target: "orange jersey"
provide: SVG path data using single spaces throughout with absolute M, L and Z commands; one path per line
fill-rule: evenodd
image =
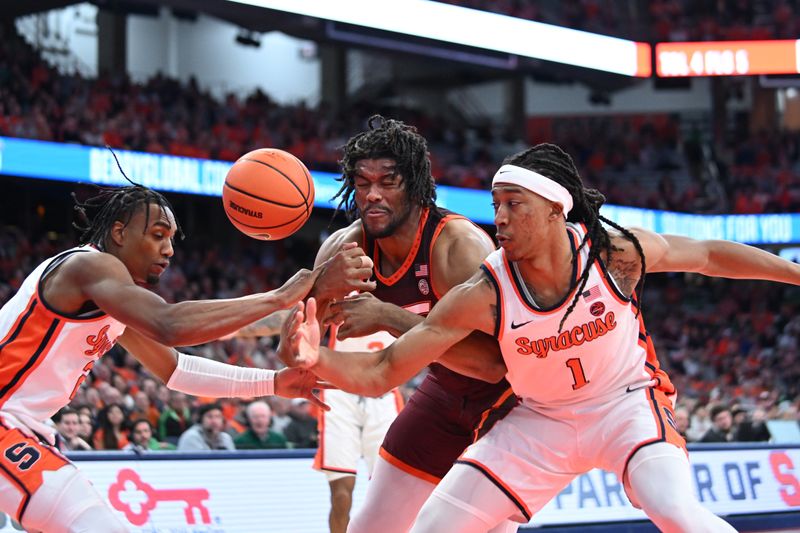
M 16 295 L 0 309 L 0 416 L 8 425 L 34 431 L 52 442 L 54 430 L 44 422 L 70 401 L 96 361 L 110 349 L 125 329 L 125 325 L 99 310 L 76 315 L 66 315 L 53 310 L 42 297 L 42 280 L 66 259 L 76 253 L 102 253 L 93 247 L 85 246 L 71 249 L 44 261 L 26 278 Z

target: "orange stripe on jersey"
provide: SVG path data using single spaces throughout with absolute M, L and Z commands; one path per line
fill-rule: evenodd
M 435 485 L 439 483 L 442 479 L 428 473 L 413 467 L 402 461 L 391 454 L 381 447 L 379 453 L 381 457 L 395 467 L 413 476 L 433 484 Z
M 325 431 L 325 409 L 320 409 L 317 417 L 318 425 L 318 439 L 319 439 L 317 451 L 316 451 L 312 467 L 318 470 L 324 469 L 323 463 L 324 465 Z M 325 400 L 325 390 L 321 389 L 318 395 L 319 399 L 324 402 Z
M 33 311 L 34 307 L 37 301 L 34 293 L 29 300 L 25 308 L 25 311 L 19 314 L 14 323 L 0 343 L 0 349 L 13 339 L 11 338 L 19 334 L 20 324 L 25 322 Z
M 0 406 L 23 384 L 25 380 L 45 358 L 64 325 L 63 321 L 55 318 L 35 299 L 29 310 L 6 341 L 0 347 Z
M 660 442 L 667 442 L 683 450 L 688 456 L 688 452 L 685 439 L 681 436 L 674 425 L 674 412 L 671 401 L 666 396 L 663 391 L 648 387 L 642 391 L 647 395 L 650 406 L 658 431 L 658 437 L 646 440 L 636 445 L 629 453 L 625 461 L 625 466 L 623 472 L 623 478 L 627 481 L 627 468 L 630 461 L 634 454 L 643 447 Z
M 416 235 L 410 250 L 403 263 L 391 276 L 385 277 L 381 275 L 379 265 L 380 265 L 379 254 L 380 249 L 376 240 L 374 246 L 373 256 L 375 267 L 374 272 L 377 279 L 381 281 L 384 285 L 391 286 L 404 276 L 416 256 L 422 241 L 422 236 L 429 213 L 429 208 L 425 208 L 420 217 Z
M 650 374 L 652 378 L 657 380 L 657 384 L 656 388 L 666 394 L 671 395 L 675 394 L 676 390 L 668 375 L 660 366 L 652 339 L 646 332 L 644 321 L 642 314 L 640 313 L 638 318 L 640 325 L 640 332 L 644 331 L 644 334 L 640 333 L 639 344 L 645 349 L 646 355 L 645 363 L 646 371 Z M 644 339 L 641 339 L 642 335 L 644 335 Z
M 509 387 L 497 400 L 492 406 L 484 411 L 481 416 L 478 424 L 475 429 L 473 433 L 473 442 L 477 441 L 480 434 L 480 431 L 483 427 L 491 412 L 496 409 L 500 406 L 513 394 L 513 390 Z
M 507 485 L 492 471 L 484 464 L 474 459 L 461 457 L 455 463 L 465 464 L 477 469 L 481 472 L 510 499 L 519 509 L 528 522 L 532 517 L 532 513 L 522 498 L 519 497 L 516 492 Z

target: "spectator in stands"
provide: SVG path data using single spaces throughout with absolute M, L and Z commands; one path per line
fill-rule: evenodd
M 699 442 L 713 443 L 730 442 L 733 437 L 732 431 L 733 421 L 731 410 L 726 405 L 714 405 L 710 411 L 710 418 L 712 422 L 712 426 L 703 436 Z
M 247 428 L 244 432 L 234 438 L 234 443 L 237 449 L 265 449 L 288 448 L 287 439 L 282 435 L 274 431 L 270 430 L 270 426 L 272 414 L 271 410 L 267 403 L 263 401 L 256 401 L 249 404 L 245 410 L 245 416 Z
M 154 428 L 159 421 L 161 413 L 151 403 L 149 396 L 145 392 L 140 390 L 135 393 L 133 397 L 134 406 L 131 412 L 131 419 L 138 419 L 142 418 L 148 420 Z
M 85 451 L 92 450 L 92 447 L 83 439 L 79 436 L 80 424 L 79 416 L 78 412 L 69 407 L 64 407 L 53 417 L 58 433 L 58 446 L 61 451 Z
M 186 431 L 190 424 L 191 416 L 187 400 L 186 395 L 177 391 L 169 391 L 169 400 L 168 405 L 162 413 L 159 419 L 159 436 L 161 440 L 174 444 L 178 442 L 179 437 Z
M 291 423 L 292 419 L 289 415 L 289 413 L 291 406 L 291 400 L 277 396 L 273 396 L 266 399 L 272 410 L 271 425 L 271 429 L 280 434 L 285 434 L 285 428 Z
M 209 403 L 201 406 L 197 412 L 197 422 L 183 433 L 178 440 L 177 450 L 182 451 L 236 450 L 231 436 L 224 431 L 224 419 L 221 406 L 217 403 Z
M 312 406 L 308 401 L 298 398 L 291 400 L 291 406 L 289 414 L 292 420 L 284 430 L 284 434 L 288 442 L 295 448 L 316 448 L 318 445 L 319 435 L 317 425 L 317 420 L 312 411 Z
M 751 415 L 744 410 L 744 417 L 737 426 L 734 433 L 734 441 L 741 442 L 765 442 L 770 440 L 771 436 L 766 424 L 766 414 L 764 410 L 760 408 L 755 408 Z
M 125 423 L 125 413 L 121 404 L 113 403 L 103 408 L 98 415 L 97 423 L 98 427 L 93 436 L 93 445 L 96 450 L 119 450 L 129 443 L 127 429 Z
M 712 425 L 708 412 L 708 406 L 699 403 L 695 408 L 693 413 L 690 419 L 690 423 L 687 432 L 688 440 L 693 442 L 700 441 L 706 433 L 711 429 Z
M 133 422 L 131 426 L 131 441 L 122 449 L 140 452 L 159 450 L 173 450 L 176 448 L 173 444 L 158 441 L 153 435 L 153 425 L 146 419 L 138 419 Z
M 79 423 L 78 436 L 88 443 L 91 439 L 93 431 L 93 419 L 90 413 L 92 411 L 82 410 L 84 411 L 78 410 L 79 419 Z

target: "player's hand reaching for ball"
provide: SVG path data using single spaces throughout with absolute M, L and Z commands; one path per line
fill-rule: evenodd
M 300 368 L 284 368 L 276 373 L 274 383 L 276 395 L 288 398 L 304 398 L 308 400 L 313 404 L 327 411 L 331 408 L 321 400 L 314 392 L 316 390 L 334 388 L 332 385 L 320 380 L 311 371 Z
M 292 310 L 288 318 L 284 321 L 281 331 L 281 338 L 278 350 L 278 355 L 282 362 L 290 367 L 297 367 L 305 369 L 311 369 L 319 362 L 320 339 L 320 329 L 316 314 L 316 301 L 312 296 L 306 303 L 300 302 Z
M 362 337 L 385 329 L 382 320 L 385 316 L 385 310 L 386 304 L 370 293 L 360 293 L 335 302 L 330 305 L 329 314 L 326 318 L 326 322 L 338 325 L 337 339 L 341 340 L 353 337 Z
M 290 307 L 306 297 L 323 270 L 324 264 L 312 271 L 305 269 L 300 270 L 280 287 L 271 292 L 276 301 L 279 309 L 285 309 Z
M 355 242 L 349 242 L 342 245 L 337 253 L 319 266 L 322 270 L 314 285 L 311 295 L 320 301 L 324 301 L 343 298 L 354 291 L 362 292 L 375 290 L 376 286 L 376 281 L 369 281 L 373 274 L 373 262 Z

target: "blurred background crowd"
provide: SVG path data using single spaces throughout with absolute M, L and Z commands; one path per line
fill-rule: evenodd
M 363 129 L 365 117 L 377 112 L 414 124 L 428 140 L 434 176 L 439 184 L 486 190 L 502 158 L 534 143 L 546 141 L 560 145 L 573 156 L 586 184 L 601 189 L 611 204 L 697 213 L 800 213 L 800 130 L 777 126 L 755 127 L 744 118 L 722 133 L 709 131 L 708 123 L 677 112 L 642 112 L 526 117 L 524 134 L 491 119 L 454 120 L 398 100 L 349 99 L 344 106 L 279 103 L 261 88 L 218 98 L 191 76 L 182 81 L 160 74 L 138 81 L 125 72 L 102 72 L 94 78 L 56 68 L 9 24 L 0 25 L 0 135 L 232 161 L 251 149 L 268 146 L 289 150 L 314 170 L 337 172 L 340 150 L 350 135 Z M 679 390 L 675 423 L 690 442 L 770 441 L 769 422 L 800 420 L 800 288 L 786 285 L 713 279 L 692 275 L 657 275 L 648 277 L 643 312 L 660 361 Z M 65 450 L 214 450 L 316 447 L 316 414 L 308 401 L 277 398 L 215 401 L 169 391 L 120 347 L 113 348 L 97 365 L 70 405 L 53 418 Z M 589 31 L 642 40 L 686 40 L 796 38 L 800 31 L 796 0 L 662 0 L 647 2 L 648 10 L 628 10 L 612 0 L 577 0 L 562 2 L 448 0 L 453 4 Z M 177 211 L 202 230 L 176 246 L 176 256 L 157 289 L 167 301 L 204 298 L 228 298 L 275 288 L 292 273 L 311 264 L 319 242 L 330 232 L 330 212 L 316 216 L 312 237 L 267 245 L 211 235 L 227 222 L 219 212 L 209 216 L 207 201 L 178 197 Z M 35 210 L 0 226 L 0 305 L 8 301 L 34 266 L 76 241 L 64 216 L 57 225 L 45 221 L 47 213 L 67 203 L 67 190 L 15 184 Z M 275 338 L 223 340 L 188 349 L 195 354 L 238 365 L 278 369 Z M 4 209 L 18 208 L 16 197 L 5 195 L 0 201 Z

